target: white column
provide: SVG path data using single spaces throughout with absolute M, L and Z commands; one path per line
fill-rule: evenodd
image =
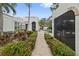
M 75 19 L 75 45 L 76 55 L 79 56 L 79 16 L 76 16 Z
M 31 19 L 28 24 L 28 31 L 32 31 L 32 28 Z
M 54 19 L 55 11 L 54 9 L 52 12 L 52 35 L 54 38 L 54 21 L 55 17 Z
M 36 25 L 36 31 L 39 31 L 39 25 L 37 20 Z

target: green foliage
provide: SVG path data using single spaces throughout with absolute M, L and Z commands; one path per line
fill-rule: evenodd
M 19 30 L 15 32 L 13 38 L 17 40 L 22 41 L 29 39 L 28 38 L 27 32 L 24 30 Z
M 8 11 L 6 12 L 9 13 L 11 8 L 12 12 L 13 10 L 13 14 L 17 14 L 16 13 L 15 9 L 16 3 L 0 3 L 0 12 L 3 12 L 2 9 L 2 8 L 6 9 L 4 11 Z
M 53 55 L 60 56 L 74 56 L 75 54 L 75 52 L 73 50 L 63 43 L 56 39 L 51 37 L 50 35 L 45 33 L 45 37 L 46 41 L 48 44 L 50 48 Z
M 37 36 L 37 34 L 38 33 L 34 32 L 30 35 L 28 42 L 28 44 L 31 48 L 33 51 L 33 47 L 34 48 Z
M 32 53 L 33 48 L 34 48 L 37 35 L 37 32 L 31 32 L 31 33 L 28 40 L 15 42 L 16 43 L 11 43 L 7 45 L 0 49 L 0 52 L 2 56 L 30 56 Z
M 42 30 L 45 25 L 45 18 L 42 18 L 39 22 L 39 24 L 41 28 Z
M 6 45 L 2 50 L 2 51 L 1 55 L 6 56 L 26 56 L 31 55 L 31 50 L 27 47 L 25 42 L 23 41 L 19 41 L 18 43 L 14 43 Z
M 28 37 L 32 34 L 32 31 L 28 31 L 27 33 Z
M 0 35 L 0 46 L 2 46 L 10 42 L 12 42 L 12 41 L 11 37 L 10 39 L 11 33 L 6 34 L 6 32 L 4 35 Z
M 49 20 L 47 24 L 48 24 L 47 27 L 48 25 L 48 29 L 52 29 L 52 20 Z
M 24 41 L 28 39 L 28 33 L 27 35 L 28 32 L 24 30 L 17 30 L 17 31 L 13 33 L 11 32 L 4 32 L 3 35 L 0 35 L 0 46 L 3 46 L 7 44 L 8 43 L 10 43 L 15 40 L 16 41 Z M 31 34 L 31 33 L 30 32 L 30 34 Z

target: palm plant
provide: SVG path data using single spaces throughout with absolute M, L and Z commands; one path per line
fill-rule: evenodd
M 10 8 L 13 12 L 13 14 L 17 14 L 16 13 L 15 9 L 16 3 L 0 3 L 0 13 L 3 13 L 5 10 L 8 14 L 10 12 Z M 3 11 L 3 9 L 4 9 L 4 10 Z
M 59 6 L 59 4 L 57 3 L 53 3 L 51 7 L 50 8 L 51 11 L 56 10 Z
M 28 8 L 28 24 L 30 20 L 30 13 L 31 3 L 26 3 L 26 5 Z M 28 25 L 28 27 L 29 27 L 29 26 Z

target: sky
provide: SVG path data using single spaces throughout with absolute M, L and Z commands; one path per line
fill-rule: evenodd
M 41 18 L 39 19 L 43 18 L 47 18 L 52 15 L 52 13 L 49 7 L 51 6 L 51 4 L 47 4 L 43 3 L 45 4 L 39 3 L 32 3 L 31 8 L 31 16 L 35 16 Z M 29 16 L 28 15 L 28 8 L 25 4 L 21 3 L 18 3 L 15 9 L 16 11 L 16 16 L 21 17 Z

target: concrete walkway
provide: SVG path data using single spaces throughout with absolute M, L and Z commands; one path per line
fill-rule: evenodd
M 44 30 L 43 32 L 42 30 L 38 32 L 37 41 L 36 39 L 35 49 L 33 51 L 32 56 L 52 56 L 51 52 L 44 38 Z

